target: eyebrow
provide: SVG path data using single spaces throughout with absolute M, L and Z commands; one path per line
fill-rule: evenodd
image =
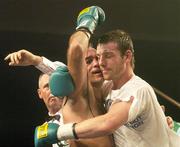
M 103 52 L 112 52 L 112 49 L 106 48 L 107 49 L 103 49 Z M 97 52 L 96 53 L 97 55 Z
M 101 54 L 101 55 L 106 54 L 112 54 L 114 52 L 112 51 L 108 51 L 106 50 L 102 53 L 97 53 L 97 57 L 98 56 Z
M 86 60 L 94 57 L 92 56 L 89 56 L 85 57 L 85 61 Z
M 44 88 L 49 86 L 49 83 L 47 83 L 42 87 Z
M 104 49 L 104 52 L 107 53 L 112 52 L 112 50 L 108 49 Z

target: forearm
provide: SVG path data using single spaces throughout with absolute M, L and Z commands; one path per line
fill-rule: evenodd
M 109 129 L 110 127 L 108 128 L 107 121 L 106 116 L 102 116 L 104 115 L 101 116 L 86 120 L 75 125 L 72 124 L 74 123 L 65 124 L 60 126 L 57 131 L 57 136 L 58 140 L 59 140 L 76 139 L 94 138 L 110 134 L 113 132 Z
M 86 122 L 86 120 L 80 123 L 76 124 L 75 129 L 76 135 L 77 133 L 78 138 L 82 139 L 83 138 L 92 138 L 108 135 L 112 133 L 113 133 L 114 130 L 112 126 L 107 124 L 110 122 L 107 120 L 107 116 L 106 115 L 102 115 L 88 120 Z
M 98 137 L 110 134 L 112 133 L 121 126 L 125 124 L 127 122 L 128 118 L 129 106 L 130 108 L 131 102 L 119 102 L 121 103 L 113 104 L 109 110 L 106 114 L 95 117 L 91 119 L 86 120 L 77 124 L 75 127 L 75 131 L 79 139 L 80 138 L 89 138 Z
M 76 91 L 80 92 L 84 86 L 87 81 L 87 71 L 84 57 L 86 54 L 88 47 L 89 42 L 89 38 L 86 36 L 84 32 L 78 31 L 79 32 L 75 32 L 71 37 L 69 41 L 69 45 L 67 57 L 68 67 L 71 74 L 73 78 L 74 82 L 76 86 Z
M 127 116 L 124 111 L 124 107 L 122 106 L 123 107 L 121 112 L 119 114 L 117 110 L 115 110 L 111 111 L 106 114 L 92 118 L 76 124 L 75 126 L 75 123 L 70 123 L 58 126 L 57 126 L 52 123 L 43 124 L 42 127 L 41 126 L 37 127 L 36 131 L 35 132 L 35 141 L 40 142 L 51 141 L 52 139 L 52 143 L 56 143 L 58 139 L 60 142 L 61 140 L 74 139 L 80 139 L 93 138 L 111 134 L 112 133 L 118 128 L 122 125 L 127 121 Z M 43 137 L 41 141 L 41 138 L 37 135 L 41 133 L 43 135 L 47 134 L 46 135 L 46 137 Z M 45 124 L 48 127 L 44 127 Z M 45 129 L 37 129 L 39 128 L 43 128 Z M 117 106 L 118 108 L 120 107 L 118 106 Z M 37 132 L 41 131 L 40 132 L 40 133 Z

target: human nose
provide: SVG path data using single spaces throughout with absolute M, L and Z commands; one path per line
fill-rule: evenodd
M 51 91 L 49 87 L 48 92 L 50 96 L 51 97 L 55 96 L 51 93 Z
M 99 66 L 98 59 L 99 58 L 95 59 L 94 58 L 93 65 L 95 67 Z
M 50 97 L 54 97 L 55 96 L 51 93 L 50 92 Z
M 104 63 L 104 58 L 101 56 L 99 56 L 98 61 L 99 66 L 104 66 L 105 62 Z

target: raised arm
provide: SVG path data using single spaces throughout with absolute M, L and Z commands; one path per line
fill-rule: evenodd
M 58 61 L 54 62 L 53 62 L 46 58 L 42 56 L 36 55 L 24 49 L 22 49 L 16 52 L 11 53 L 6 56 L 4 60 L 8 61 L 9 62 L 9 66 L 28 66 L 32 65 L 34 66 L 42 72 L 50 75 L 52 73 L 58 68 L 56 67 L 63 66 L 67 66 L 63 63 Z
M 76 30 L 77 30 L 70 38 L 69 42 L 69 46 L 67 54 L 67 59 L 68 67 L 74 81 L 76 89 L 75 91 L 75 95 L 84 92 L 84 89 L 87 90 L 88 80 L 87 74 L 88 76 L 87 70 L 87 66 L 85 62 L 85 58 L 87 54 L 89 44 L 89 40 L 92 34 L 93 34 L 96 27 L 105 20 L 105 16 L 104 11 L 100 8 L 96 6 L 92 6 L 84 9 L 79 13 L 77 20 L 77 25 Z
M 100 8 L 96 6 L 92 6 L 85 9 L 81 11 L 78 17 L 77 22 L 77 31 L 70 37 L 69 42 L 69 47 L 67 51 L 67 58 L 68 68 L 71 75 L 73 79 L 75 86 L 75 90 L 71 96 L 80 96 L 83 92 L 88 90 L 86 86 L 89 84 L 87 79 L 88 77 L 87 66 L 85 62 L 85 57 L 88 51 L 89 39 L 91 35 L 94 31 L 97 26 L 98 25 L 105 20 L 105 16 L 104 11 Z M 35 135 L 35 146 L 38 147 L 47 144 L 47 142 L 52 143 L 58 141 L 57 137 L 62 136 L 58 134 L 57 130 L 59 126 L 52 124 L 43 124 L 45 125 L 36 128 Z M 62 138 L 60 137 L 62 140 L 67 138 L 69 139 L 73 138 L 73 134 L 72 129 L 73 124 L 67 124 L 65 129 L 64 130 L 60 132 L 63 134 Z M 48 135 L 44 137 L 38 136 L 39 134 L 39 128 L 41 127 L 46 128 L 46 126 L 48 126 L 46 132 L 48 132 Z
M 35 55 L 28 51 L 24 49 L 20 50 L 19 51 L 8 54 L 5 58 L 6 61 L 9 61 L 9 66 L 27 66 L 32 65 L 37 66 L 41 61 L 42 63 L 42 57 L 41 57 L 37 55 Z
M 81 31 L 76 31 L 71 37 L 69 42 L 69 46 L 67 54 L 67 61 L 69 70 L 75 84 L 76 89 L 75 94 L 75 95 L 78 94 L 79 96 L 80 92 L 84 92 L 83 91 L 82 89 L 86 87 L 87 83 L 87 70 L 85 62 L 85 55 L 87 51 L 88 47 L 89 39 L 85 33 Z

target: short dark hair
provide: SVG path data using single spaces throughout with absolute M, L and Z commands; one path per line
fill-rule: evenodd
M 126 32 L 122 30 L 116 29 L 118 30 L 115 30 L 108 32 L 101 36 L 98 40 L 98 44 L 104 44 L 110 42 L 114 42 L 118 44 L 119 50 L 122 56 L 124 55 L 127 50 L 131 50 L 133 54 L 133 56 L 131 64 L 134 69 L 134 61 L 135 63 L 134 57 L 134 53 L 133 42 L 129 34 Z

